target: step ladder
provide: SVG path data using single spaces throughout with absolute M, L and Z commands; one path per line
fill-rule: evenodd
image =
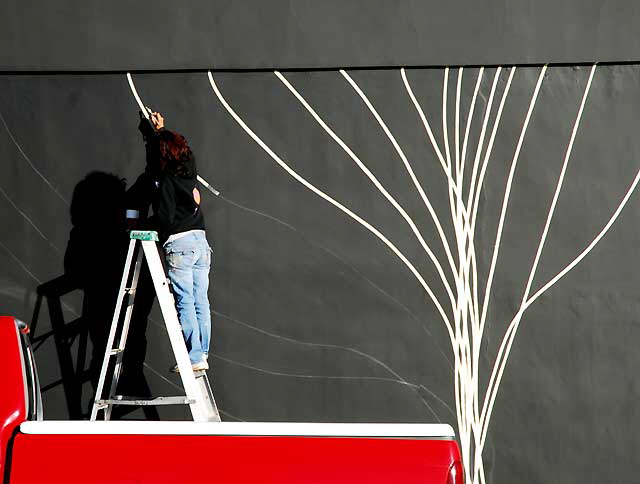
M 100 376 L 92 409 L 90 420 L 95 421 L 99 411 L 103 411 L 104 420 L 109 420 L 114 406 L 123 405 L 133 405 L 138 406 L 184 404 L 189 405 L 194 421 L 203 422 L 217 422 L 221 421 L 212 391 L 205 371 L 193 371 L 181 330 L 170 285 L 161 261 L 157 244 L 159 235 L 154 231 L 131 231 L 129 246 Z M 122 367 L 122 362 L 143 258 L 146 259 L 153 283 L 185 392 L 184 396 L 163 396 L 152 398 L 142 398 L 119 395 L 115 394 Z M 105 382 L 110 368 L 113 368 L 109 392 L 105 399 L 104 395 Z M 125 299 L 127 300 L 123 318 L 120 324 L 122 310 Z M 134 273 L 130 272 L 135 255 Z

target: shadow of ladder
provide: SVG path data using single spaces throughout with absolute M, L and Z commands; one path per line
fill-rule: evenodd
M 89 413 L 82 410 L 82 389 L 84 384 L 91 381 L 91 373 L 87 365 L 87 351 L 89 331 L 89 324 L 82 315 L 69 322 L 65 321 L 61 298 L 75 290 L 80 289 L 69 275 L 65 274 L 38 286 L 36 291 L 37 297 L 31 324 L 30 339 L 34 352 L 49 338 L 53 338 L 60 367 L 61 378 L 47 384 L 40 389 L 42 394 L 62 384 L 69 417 L 73 420 L 80 420 L 89 418 Z M 47 301 L 51 326 L 51 330 L 38 335 L 37 330 L 43 299 Z M 146 419 L 159 420 L 159 416 L 155 408 L 143 407 Z M 78 340 L 77 350 L 74 362 L 73 345 Z M 148 389 L 148 384 L 143 374 L 141 383 Z M 118 416 L 123 416 L 126 412 L 121 412 Z

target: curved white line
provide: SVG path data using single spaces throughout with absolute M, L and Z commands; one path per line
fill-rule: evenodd
M 462 151 L 461 158 L 461 178 L 464 182 L 464 172 L 468 143 L 468 139 L 473 118 L 474 114 L 477 97 L 481 83 L 484 71 L 484 67 L 480 67 L 473 94 L 469 112 L 469 115 L 467 119 L 465 133 L 463 141 Z
M 474 198 L 476 179 L 478 169 L 488 122 L 498 81 L 501 73 L 502 67 L 497 67 L 490 92 L 489 98 L 485 107 L 485 111 L 478 144 L 475 155 L 471 178 L 470 179 L 470 186 L 467 204 L 467 212 L 470 212 L 472 208 L 472 202 Z
M 476 185 L 475 199 L 473 203 L 473 207 L 471 211 L 471 236 L 472 238 L 475 231 L 475 229 L 477 218 L 478 207 L 484 179 L 494 143 L 496 134 L 499 126 L 503 110 L 507 96 L 510 90 L 511 85 L 516 69 L 515 65 L 511 69 L 499 106 L 485 154 L 485 155 Z
M 37 169 L 35 165 L 31 160 L 26 154 L 14 136 L 9 127 L 4 117 L 0 111 L 0 118 L 10 139 L 33 170 L 58 197 L 69 207 L 69 203 L 66 198 L 59 193 L 59 192 L 41 172 Z
M 551 221 L 552 220 L 562 187 L 568 164 L 577 132 L 592 82 L 596 68 L 595 64 L 591 68 L 589 79 L 583 95 L 578 114 L 575 121 L 570 140 L 556 188 L 541 237 L 534 261 L 523 297 L 522 304 L 526 302 L 534 279 L 537 268 L 546 240 Z
M 22 218 L 26 220 L 29 224 L 40 236 L 44 240 L 53 248 L 56 252 L 61 253 L 60 249 L 49 239 L 45 235 L 31 219 L 24 211 L 20 209 L 17 205 L 0 186 L 0 192 L 7 200 L 10 204 L 18 213 Z
M 484 328 L 495 269 L 500 247 L 502 233 L 513 180 L 518 159 L 522 144 L 524 139 L 531 115 L 535 106 L 539 91 L 543 81 L 547 66 L 544 66 L 541 70 L 528 109 L 511 165 L 510 171 L 505 190 L 497 232 L 488 279 L 485 288 L 485 292 L 480 323 L 481 335 Z
M 504 356 L 500 362 L 498 373 L 493 386 L 488 394 L 490 397 L 488 409 L 484 416 L 481 446 L 485 445 L 484 444 L 493 407 L 501 381 L 512 346 L 516 334 L 524 312 L 528 307 L 526 304 L 528 296 L 539 260 L 542 252 L 550 224 L 559 196 L 574 142 L 595 72 L 596 64 L 593 64 L 588 81 L 583 95 L 578 113 L 575 120 L 569 144 L 566 151 L 562 169 L 558 181 L 550 209 L 547 218 L 536 255 L 522 301 L 520 310 L 509 326 L 507 342 L 506 349 L 504 352 Z M 503 339 L 502 347 L 506 339 Z
M 126 76 L 129 84 L 130 89 L 140 109 L 146 119 L 149 119 L 149 115 L 148 111 L 146 107 L 143 103 L 138 93 L 134 83 L 131 75 L 127 72 Z M 215 196 L 219 196 L 220 192 L 216 189 L 211 186 L 207 181 L 198 174 L 196 178 L 201 184 Z
M 525 308 L 527 308 L 537 299 L 560 279 L 576 266 L 580 262 L 581 262 L 605 235 L 621 213 L 624 207 L 635 190 L 640 180 L 640 170 L 639 170 L 633 182 L 616 210 L 608 222 L 601 231 L 585 249 L 569 264 L 526 301 Z
M 458 186 L 462 184 L 461 173 L 461 168 L 460 164 L 461 160 L 460 149 L 460 106 L 461 90 L 463 75 L 463 67 L 459 67 L 458 72 L 456 87 L 455 110 L 454 133 L 455 159 Z
M 32 279 L 39 284 L 42 284 L 42 281 L 34 275 L 20 259 L 3 243 L 0 240 L 0 247 L 4 248 L 8 253 L 10 256 Z
M 126 75 L 132 93 L 138 105 L 140 110 L 146 119 L 149 119 L 149 114 L 138 93 L 133 82 L 132 77 L 128 71 Z
M 422 388 L 436 399 L 443 405 L 453 414 L 453 410 L 441 399 L 434 393 L 424 385 L 413 384 L 409 382 L 385 363 L 372 355 L 352 347 L 334 344 L 310 342 L 298 340 L 293 338 L 273 333 L 248 323 L 239 320 L 218 311 L 211 311 L 215 314 L 227 320 L 261 334 L 290 343 L 297 344 L 304 346 L 325 349 L 338 350 L 348 352 L 364 358 L 381 367 L 399 381 L 404 382 L 415 390 Z M 424 400 L 418 392 L 418 397 L 424 401 Z
M 409 226 L 421 245 L 432 261 L 436 268 L 450 300 L 453 309 L 455 301 L 452 290 L 441 266 L 439 262 L 428 245 L 417 227 L 411 218 L 400 204 L 389 193 L 363 162 L 359 158 L 349 147 L 324 121 L 300 94 L 280 72 L 275 71 L 275 74 L 278 78 L 296 98 L 316 121 L 325 131 L 347 154 L 365 174 L 383 196 L 387 199 L 403 218 Z
M 441 165 L 450 187 L 452 187 L 457 194 L 462 188 L 458 186 L 452 177 L 451 171 L 447 168 L 445 159 L 439 147 L 425 114 L 412 89 L 410 85 L 404 68 L 401 68 L 401 74 L 405 88 L 421 120 L 430 141 Z M 463 207 L 463 214 L 466 220 L 468 217 L 467 212 L 465 207 Z
M 444 71 L 443 84 L 442 109 L 443 113 L 443 117 L 442 121 L 443 125 L 443 135 L 445 150 L 447 166 L 450 172 L 452 172 L 452 167 L 448 135 L 447 118 L 448 79 L 449 75 L 449 69 L 447 66 Z
M 261 138 L 254 133 L 226 101 L 219 90 L 210 71 L 208 73 L 209 81 L 214 92 L 225 109 L 250 137 L 282 168 L 293 178 L 318 196 L 330 203 L 363 226 L 372 233 L 388 247 L 410 270 L 425 290 L 432 300 L 445 324 L 450 335 L 453 340 L 453 334 L 450 322 L 444 310 L 431 289 L 422 276 L 413 265 L 399 250 L 396 246 L 383 235 L 380 231 L 343 205 L 310 183 L 291 168 L 267 145 L 263 142 Z
M 436 153 L 438 159 L 445 173 L 448 177 L 451 183 L 454 183 L 450 173 L 447 169 L 443 154 L 442 153 L 433 134 L 431 127 L 421 106 L 417 100 L 409 83 L 406 74 L 405 69 L 401 67 L 401 75 L 403 82 L 411 100 L 413 103 L 417 111 L 425 129 L 429 139 Z
M 346 71 L 340 69 L 340 72 L 345 78 L 363 101 L 378 123 L 393 146 L 396 152 L 401 159 L 413 183 L 420 195 L 425 205 L 433 220 L 446 253 L 449 264 L 453 274 L 455 275 L 456 271 L 455 265 L 448 241 L 438 217 L 423 188 L 417 178 L 404 152 L 384 121 L 379 114 L 366 95 L 355 81 L 351 77 Z

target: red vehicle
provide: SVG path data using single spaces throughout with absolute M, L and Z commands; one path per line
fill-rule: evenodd
M 336 483 L 461 484 L 463 480 L 459 450 L 451 426 L 438 424 L 335 424 L 313 423 L 249 423 L 239 422 L 205 423 L 169 421 L 49 421 L 42 419 L 42 405 L 35 363 L 27 337 L 28 325 L 10 317 L 0 317 L 0 473 L 4 483 L 189 483 Z

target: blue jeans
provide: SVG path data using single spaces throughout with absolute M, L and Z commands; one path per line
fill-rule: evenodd
M 203 232 L 199 232 L 186 235 L 176 240 L 166 242 L 163 247 L 167 264 L 168 276 L 172 285 L 178 316 L 191 362 L 196 363 L 202 361 L 204 352 L 208 354 L 211 334 L 211 322 L 210 307 L 208 297 L 209 275 L 212 251 Z

